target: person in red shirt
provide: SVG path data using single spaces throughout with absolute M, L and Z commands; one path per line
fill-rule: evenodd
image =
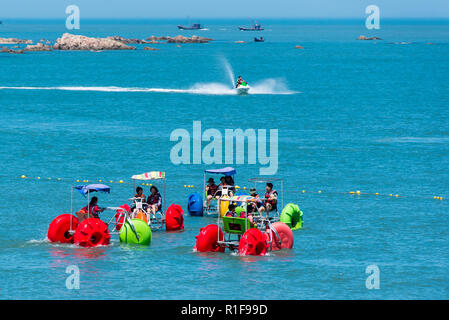
M 106 208 L 101 208 L 97 205 L 98 203 L 98 199 L 96 196 L 92 197 L 90 202 L 88 206 L 83 207 L 80 211 L 76 212 L 76 214 L 80 222 L 88 218 L 98 218 L 99 220 L 99 213 L 104 211 L 105 209 Z

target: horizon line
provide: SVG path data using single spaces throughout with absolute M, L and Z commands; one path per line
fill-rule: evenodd
M 210 20 L 219 19 L 228 20 L 236 20 L 240 19 L 245 20 L 256 20 L 265 19 L 269 20 L 278 19 L 292 20 L 307 19 L 329 19 L 333 20 L 356 19 L 366 20 L 366 16 L 362 16 L 354 17 L 356 16 L 340 17 L 317 16 L 309 17 L 273 17 L 268 16 L 264 17 L 260 17 L 253 19 L 242 17 L 197 17 L 193 19 L 192 18 L 189 20 L 203 20 L 201 19 Z M 89 17 L 84 17 L 81 19 L 116 20 L 121 20 L 125 19 L 134 20 L 145 20 L 149 19 L 156 20 L 165 20 L 182 19 L 186 19 L 186 17 L 172 16 L 174 17 L 106 17 L 96 17 L 93 16 Z M 381 19 L 429 19 L 433 20 L 444 19 L 448 19 L 449 21 L 449 16 L 445 17 L 438 17 L 416 16 L 405 17 L 393 16 L 385 16 Z M 24 20 L 28 19 L 37 20 L 62 19 L 66 19 L 68 16 L 54 17 L 1 17 L 0 15 L 0 20 L 17 19 Z

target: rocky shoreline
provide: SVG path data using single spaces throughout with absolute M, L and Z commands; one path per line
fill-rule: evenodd
M 27 47 L 18 50 L 14 50 L 9 47 L 3 47 L 0 52 L 15 53 L 22 53 L 28 51 L 41 51 L 64 50 L 81 50 L 99 52 L 106 50 L 136 50 L 137 48 L 129 44 L 146 44 L 173 43 L 179 44 L 194 43 L 207 43 L 214 40 L 210 38 L 196 36 L 188 37 L 180 35 L 174 37 L 166 36 L 159 37 L 153 36 L 150 37 L 145 40 L 141 39 L 133 38 L 130 39 L 115 35 L 102 38 L 89 37 L 81 35 L 76 35 L 68 33 L 64 33 L 52 46 L 50 40 L 41 39 L 38 43 L 34 45 L 32 40 L 25 40 L 13 38 L 0 38 L 0 44 L 5 44 L 9 45 L 14 44 L 27 44 Z M 144 47 L 143 50 L 160 50 L 156 48 Z
M 0 44 L 4 45 L 5 44 L 32 44 L 33 42 L 32 40 L 28 40 L 13 38 L 0 38 Z

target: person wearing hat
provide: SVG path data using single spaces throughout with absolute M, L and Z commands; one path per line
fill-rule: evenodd
M 218 200 L 219 196 L 217 193 L 218 187 L 215 183 L 214 179 L 209 177 L 208 184 L 206 187 L 207 205 L 208 209 L 209 208 L 210 202 L 214 197 Z
M 250 195 L 255 198 L 255 201 L 253 202 L 255 205 L 257 210 L 261 207 L 262 203 L 258 194 L 256 188 L 251 188 L 250 191 Z

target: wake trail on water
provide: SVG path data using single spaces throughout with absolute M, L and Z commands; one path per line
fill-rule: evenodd
M 234 88 L 222 83 L 197 83 L 187 89 L 165 88 L 153 88 L 131 87 L 103 86 L 52 86 L 48 87 L 30 86 L 0 86 L 0 90 L 49 90 L 72 91 L 108 92 L 128 92 L 169 93 L 191 94 L 204 95 L 238 95 Z M 249 94 L 252 95 L 280 95 L 297 94 L 298 92 L 289 90 L 284 81 L 280 79 L 266 79 L 249 86 L 251 87 Z

